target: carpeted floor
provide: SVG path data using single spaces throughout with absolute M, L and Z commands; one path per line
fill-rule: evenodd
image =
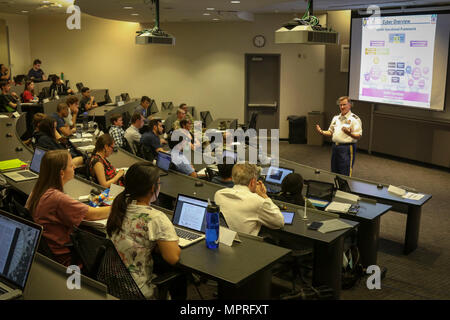
M 382 216 L 381 222 L 380 239 L 378 257 L 378 265 L 387 268 L 387 273 L 381 284 L 381 290 L 368 290 L 364 279 L 352 289 L 342 291 L 340 299 L 349 300 L 372 299 L 378 300 L 387 299 L 402 299 L 406 300 L 423 299 L 450 299 L 450 232 L 450 173 L 448 169 L 441 169 L 382 156 L 370 155 L 364 152 L 358 152 L 355 163 L 353 176 L 374 181 L 400 186 L 408 186 L 424 193 L 431 194 L 432 198 L 422 208 L 422 214 L 418 249 L 408 255 L 403 255 L 402 248 L 406 223 L 406 215 L 391 211 Z M 293 144 L 280 142 L 280 157 L 325 170 L 330 170 L 331 147 L 327 145 L 321 147 Z M 214 299 L 215 286 L 205 284 L 200 286 L 200 291 L 204 299 Z M 195 288 L 190 285 L 188 299 L 201 299 Z

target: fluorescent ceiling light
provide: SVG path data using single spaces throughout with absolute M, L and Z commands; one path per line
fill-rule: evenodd
M 232 4 L 240 4 L 240 1 L 231 1 Z
M 214 8 L 206 8 L 206 10 L 210 11 L 214 11 L 216 9 Z
M 135 9 L 132 7 L 127 6 L 129 7 L 123 7 L 123 9 L 128 10 Z

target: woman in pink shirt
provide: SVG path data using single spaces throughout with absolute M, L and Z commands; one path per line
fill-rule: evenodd
M 43 226 L 44 230 L 43 235 L 46 239 L 50 248 L 55 256 L 56 260 L 63 265 L 67 266 L 78 262 L 73 262 L 69 249 L 63 245 L 70 242 L 70 235 L 74 226 L 78 226 L 82 220 L 95 220 L 106 219 L 109 215 L 110 211 L 110 207 L 104 207 L 94 208 L 73 199 L 64 193 L 63 188 L 66 183 L 74 178 L 74 167 L 70 153 L 66 150 L 53 150 L 47 152 L 44 156 L 41 162 L 39 177 L 28 199 L 26 206 L 30 211 L 35 222 Z

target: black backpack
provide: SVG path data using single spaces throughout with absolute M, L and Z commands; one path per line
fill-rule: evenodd
M 355 245 L 351 245 L 344 253 L 345 257 L 347 258 L 348 262 L 347 266 L 342 268 L 342 283 L 341 287 L 345 290 L 354 287 L 360 280 L 364 276 L 364 271 L 363 267 L 360 262 L 360 256 L 358 247 Z

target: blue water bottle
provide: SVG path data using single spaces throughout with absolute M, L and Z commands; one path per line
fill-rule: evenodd
M 217 249 L 219 245 L 219 217 L 220 207 L 213 202 L 209 202 L 209 204 L 206 210 L 206 244 L 207 248 L 212 249 Z

